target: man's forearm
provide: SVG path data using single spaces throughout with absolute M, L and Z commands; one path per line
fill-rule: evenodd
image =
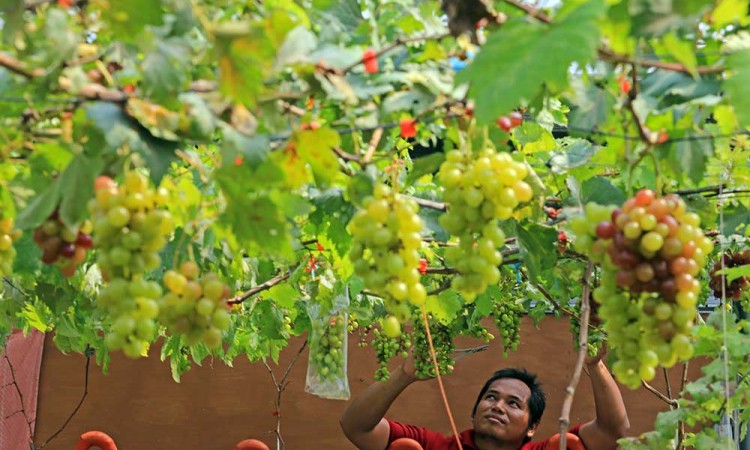
M 401 366 L 392 372 L 387 381 L 375 383 L 367 388 L 350 403 L 344 411 L 340 419 L 341 426 L 345 433 L 360 433 L 372 431 L 384 417 L 388 409 L 401 392 L 413 382 L 415 378 L 407 374 Z
M 626 410 L 622 396 L 618 387 L 605 365 L 601 360 L 596 363 L 588 366 L 590 376 L 592 385 L 596 409 L 596 422 L 598 427 L 615 438 L 623 437 L 628 431 L 630 426 Z

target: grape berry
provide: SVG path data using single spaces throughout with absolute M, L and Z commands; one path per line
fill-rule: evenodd
M 86 219 L 79 228 L 69 227 L 63 223 L 56 209 L 51 216 L 34 231 L 33 240 L 42 251 L 42 263 L 47 264 L 54 264 L 59 261 L 61 262 L 60 269 L 63 276 L 70 277 L 75 273 L 77 266 L 85 260 L 87 251 L 94 245 L 90 234 L 93 228 L 91 222 Z
M 21 231 L 14 228 L 14 221 L 9 218 L 2 218 L 0 221 L 0 276 L 7 276 L 11 275 L 13 267 L 13 260 L 16 254 L 16 251 L 13 245 L 21 236 Z

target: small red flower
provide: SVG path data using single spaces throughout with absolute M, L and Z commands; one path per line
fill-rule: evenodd
M 364 50 L 362 58 L 362 63 L 364 64 L 365 72 L 369 74 L 373 74 L 379 72 L 378 62 L 376 53 L 373 49 L 369 49 L 365 51 Z
M 662 131 L 658 134 L 657 141 L 658 144 L 662 144 L 668 141 L 669 140 L 669 136 L 666 132 Z
M 135 86 L 132 84 L 128 84 L 124 86 L 124 91 L 129 94 L 133 93 L 135 90 Z
M 523 116 L 520 112 L 516 111 L 514 111 L 510 113 L 509 118 L 511 123 L 511 127 L 514 128 L 521 125 L 523 122 Z
M 73 6 L 73 0 L 57 0 L 58 5 L 65 8 L 69 8 Z
M 322 251 L 321 252 L 325 250 L 323 246 L 318 241 L 316 244 L 318 251 Z
M 626 95 L 630 92 L 632 87 L 630 82 L 626 76 L 621 74 L 617 79 L 620 90 L 622 94 L 626 94 Z
M 417 133 L 415 125 L 416 121 L 411 118 L 400 119 L 400 134 L 402 138 L 410 138 L 415 137 Z
M 320 128 L 320 124 L 316 121 L 314 120 L 308 123 L 302 123 L 301 125 L 301 129 L 304 130 L 316 130 Z
M 419 262 L 419 267 L 418 269 L 421 275 L 422 274 L 423 275 L 427 273 L 427 261 L 425 258 L 421 258 Z
M 237 167 L 238 166 L 242 165 L 243 161 L 243 157 L 241 156 L 237 156 L 234 161 L 234 163 Z
M 559 232 L 558 230 L 558 239 L 561 243 L 565 243 L 568 241 L 567 236 L 564 231 L 560 230 Z

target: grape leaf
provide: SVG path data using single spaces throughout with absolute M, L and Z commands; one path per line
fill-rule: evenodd
M 733 53 L 727 56 L 727 66 L 731 74 L 730 78 L 725 81 L 723 85 L 730 103 L 734 107 L 738 120 L 743 127 L 750 126 L 750 102 L 746 102 L 750 95 L 750 49 Z
M 538 280 L 544 270 L 554 267 L 557 257 L 556 243 L 558 238 L 557 232 L 553 227 L 526 222 L 527 223 L 517 225 L 516 229 L 520 254 L 532 282 Z
M 44 192 L 34 197 L 30 204 L 19 213 L 16 222 L 16 227 L 23 230 L 31 229 L 36 227 L 49 217 L 57 206 L 60 196 L 61 191 L 60 186 L 60 178 L 53 180 Z
M 573 99 L 575 106 L 571 111 L 569 120 L 570 122 L 569 129 L 572 135 L 588 132 L 588 130 L 594 130 L 606 122 L 608 116 L 614 102 L 614 98 L 605 90 L 595 86 L 586 86 L 579 82 L 574 82 L 575 92 L 575 96 Z
M 220 92 L 249 107 L 254 106 L 263 86 L 264 69 L 269 67 L 274 57 L 274 47 L 265 31 L 262 27 L 248 24 L 239 24 L 247 27 L 247 34 L 238 38 L 217 34 L 217 55 L 219 74 Z
M 692 137 L 698 137 L 694 133 L 689 133 L 681 140 L 675 143 L 673 150 L 670 154 L 671 164 L 680 170 L 675 170 L 676 173 L 685 173 L 698 186 L 703 179 L 707 161 L 713 154 L 712 144 L 710 140 L 700 139 L 689 139 Z
M 269 289 L 266 295 L 269 298 L 275 301 L 280 308 L 291 309 L 294 307 L 296 301 L 300 299 L 300 293 L 289 284 L 279 284 Z
M 456 76 L 457 81 L 470 83 L 469 94 L 476 101 L 475 114 L 478 120 L 486 123 L 492 121 L 516 108 L 523 99 L 529 100 L 535 97 L 543 84 L 553 91 L 559 91 L 567 85 L 569 69 L 572 63 L 585 64 L 594 57 L 599 41 L 598 19 L 605 11 L 603 1 L 587 1 L 569 13 L 563 21 L 549 25 L 530 22 L 525 19 L 512 19 L 491 35 L 471 64 Z
M 112 33 L 117 35 L 119 39 L 125 42 L 133 42 L 138 38 L 145 26 L 150 25 L 161 25 L 163 22 L 162 14 L 163 15 L 161 0 L 129 0 L 125 1 L 115 0 L 110 0 L 104 4 L 102 17 L 109 22 L 109 28 Z
M 296 151 L 300 158 L 310 165 L 317 179 L 327 184 L 338 174 L 338 159 L 332 149 L 341 145 L 341 140 L 339 134 L 334 130 L 328 127 L 324 127 L 314 130 L 301 131 L 295 134 Z
M 598 176 L 587 179 L 581 186 L 581 199 L 583 203 L 594 202 L 603 205 L 609 205 L 611 204 L 620 205 L 626 200 L 625 195 L 622 190 L 612 184 L 608 178 Z
M 461 310 L 463 302 L 456 292 L 452 290 L 445 290 L 438 294 L 437 296 L 433 295 L 428 296 L 426 301 L 425 308 L 427 312 L 432 314 L 438 321 L 444 324 L 448 324 L 456 315 Z
M 84 155 L 77 155 L 72 161 L 60 177 L 61 189 L 60 218 L 66 225 L 74 227 L 80 224 L 83 219 L 87 216 L 87 201 L 93 197 L 94 193 L 94 180 L 102 171 L 104 164 L 100 158 L 91 158 Z

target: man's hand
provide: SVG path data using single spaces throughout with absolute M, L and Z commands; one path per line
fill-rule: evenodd
M 607 353 L 607 346 L 605 341 L 599 349 L 596 355 L 592 356 L 587 356 L 584 361 L 587 366 L 594 365 L 603 360 Z

